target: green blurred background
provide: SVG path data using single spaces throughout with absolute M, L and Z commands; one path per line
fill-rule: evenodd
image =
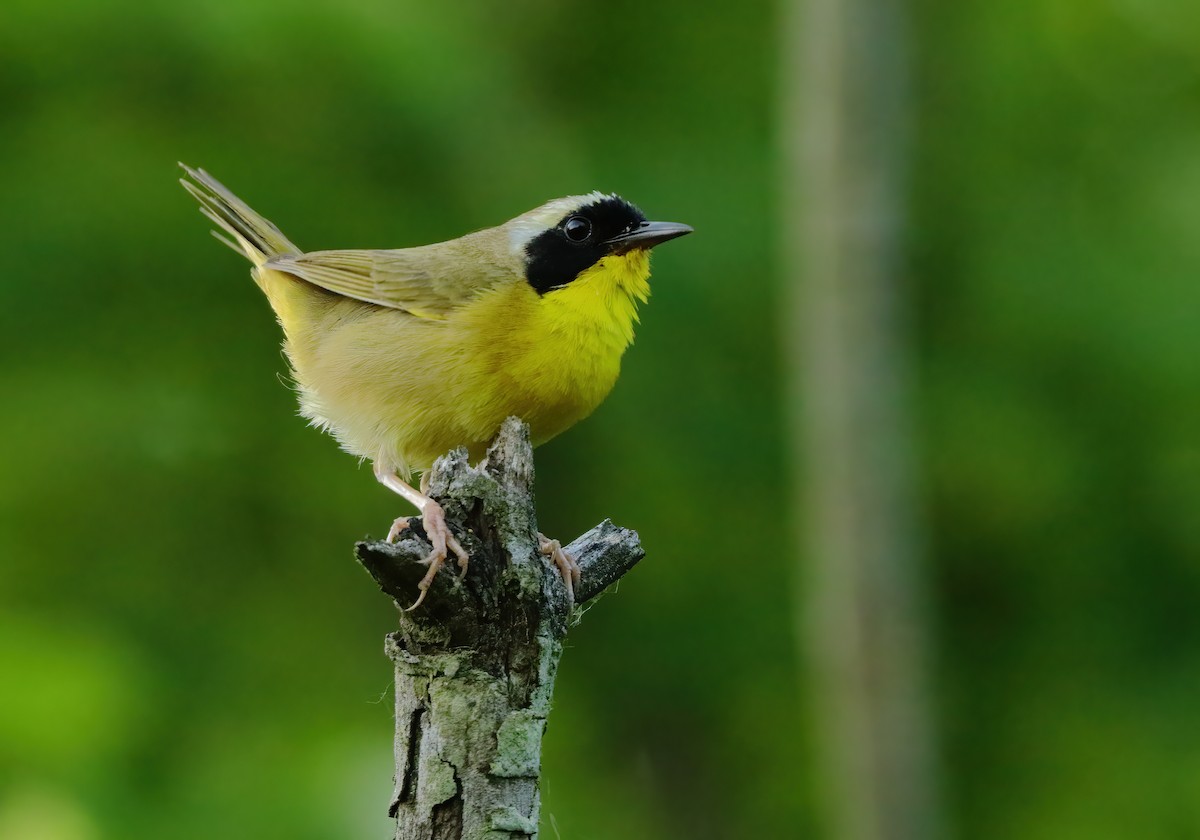
M 391 769 L 390 672 L 381 644 L 396 616 L 349 554 L 354 539 L 381 535 L 403 505 L 296 415 L 269 309 L 240 260 L 217 245 L 177 180 L 177 159 L 209 169 L 306 247 L 392 247 L 436 241 L 499 222 L 550 197 L 596 189 L 621 191 L 653 217 L 692 223 L 698 234 L 656 252 L 655 293 L 617 389 L 594 417 L 538 452 L 541 528 L 568 540 L 606 516 L 640 530 L 649 558 L 570 635 L 546 743 L 542 836 L 572 838 L 779 838 L 817 832 L 820 812 L 796 633 L 796 577 L 782 361 L 778 135 L 779 4 L 657 3 L 215 2 L 6 0 L 0 11 L 0 446 L 0 839 L 386 838 Z M 1200 836 L 1200 5 L 1179 0 L 914 3 L 913 149 L 907 274 L 915 329 L 916 413 L 944 806 L 955 835 L 973 838 L 1180 838 Z

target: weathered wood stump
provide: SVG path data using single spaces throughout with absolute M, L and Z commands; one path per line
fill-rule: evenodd
M 396 840 L 507 840 L 538 837 L 540 755 L 562 643 L 577 610 L 632 568 L 644 556 L 636 533 L 605 521 L 566 547 L 583 569 L 573 610 L 558 570 L 539 552 L 533 492 L 534 468 L 528 428 L 516 418 L 508 418 L 479 467 L 472 467 L 463 448 L 438 460 L 431 473 L 430 494 L 442 504 L 448 522 L 472 558 L 464 580 L 452 561 L 436 576 L 424 603 L 411 613 L 402 611 L 419 595 L 417 585 L 428 568 L 421 562 L 431 551 L 418 518 L 398 543 L 362 542 L 355 547 L 358 560 L 400 608 L 400 629 L 386 637 L 384 649 L 395 665 L 395 785 L 389 812 L 397 821 Z

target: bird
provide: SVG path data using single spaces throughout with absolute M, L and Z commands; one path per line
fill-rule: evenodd
M 333 436 L 345 451 L 371 463 L 377 481 L 418 508 L 431 548 L 414 610 L 451 553 L 465 576 L 470 557 L 447 524 L 443 509 L 428 493 L 428 472 L 437 456 L 464 446 L 472 459 L 480 459 L 507 416 L 518 416 L 528 424 L 533 446 L 545 443 L 592 413 L 615 386 L 624 352 L 633 341 L 639 306 L 648 301 L 651 248 L 694 231 L 688 224 L 649 221 L 636 206 L 617 195 L 595 191 L 551 200 L 502 224 L 439 243 L 395 249 L 301 251 L 274 225 L 205 171 L 182 164 L 181 182 L 216 228 L 212 234 L 252 263 L 251 275 L 268 300 L 284 333 L 283 346 L 304 418 Z M 570 604 L 581 570 L 559 542 L 538 534 L 539 550 L 560 570 Z M 394 520 L 386 538 L 393 543 L 409 525 L 409 516 Z M 422 476 L 419 490 L 411 485 L 413 473 Z

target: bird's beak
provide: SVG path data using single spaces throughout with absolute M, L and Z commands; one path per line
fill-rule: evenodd
M 661 243 L 693 232 L 693 228 L 685 224 L 666 222 L 653 222 L 645 221 L 632 231 L 621 234 L 606 241 L 611 253 L 619 255 L 638 248 L 649 249 Z

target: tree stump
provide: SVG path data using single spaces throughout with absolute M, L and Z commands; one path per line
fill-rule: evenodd
M 398 543 L 361 542 L 356 545 L 356 558 L 400 608 L 400 628 L 385 638 L 385 651 L 395 666 L 395 786 L 388 814 L 397 818 L 396 840 L 508 840 L 538 837 L 540 755 L 562 643 L 577 611 L 634 566 L 644 555 L 636 533 L 604 521 L 565 548 L 583 568 L 573 608 L 559 572 L 539 551 L 533 492 L 534 466 L 527 425 L 511 417 L 503 425 L 480 467 L 470 466 L 465 449 L 456 450 L 435 462 L 428 491 L 442 504 L 448 522 L 472 559 L 462 580 L 453 561 L 438 573 L 423 604 L 411 613 L 402 610 L 416 600 L 430 547 L 417 517 Z

